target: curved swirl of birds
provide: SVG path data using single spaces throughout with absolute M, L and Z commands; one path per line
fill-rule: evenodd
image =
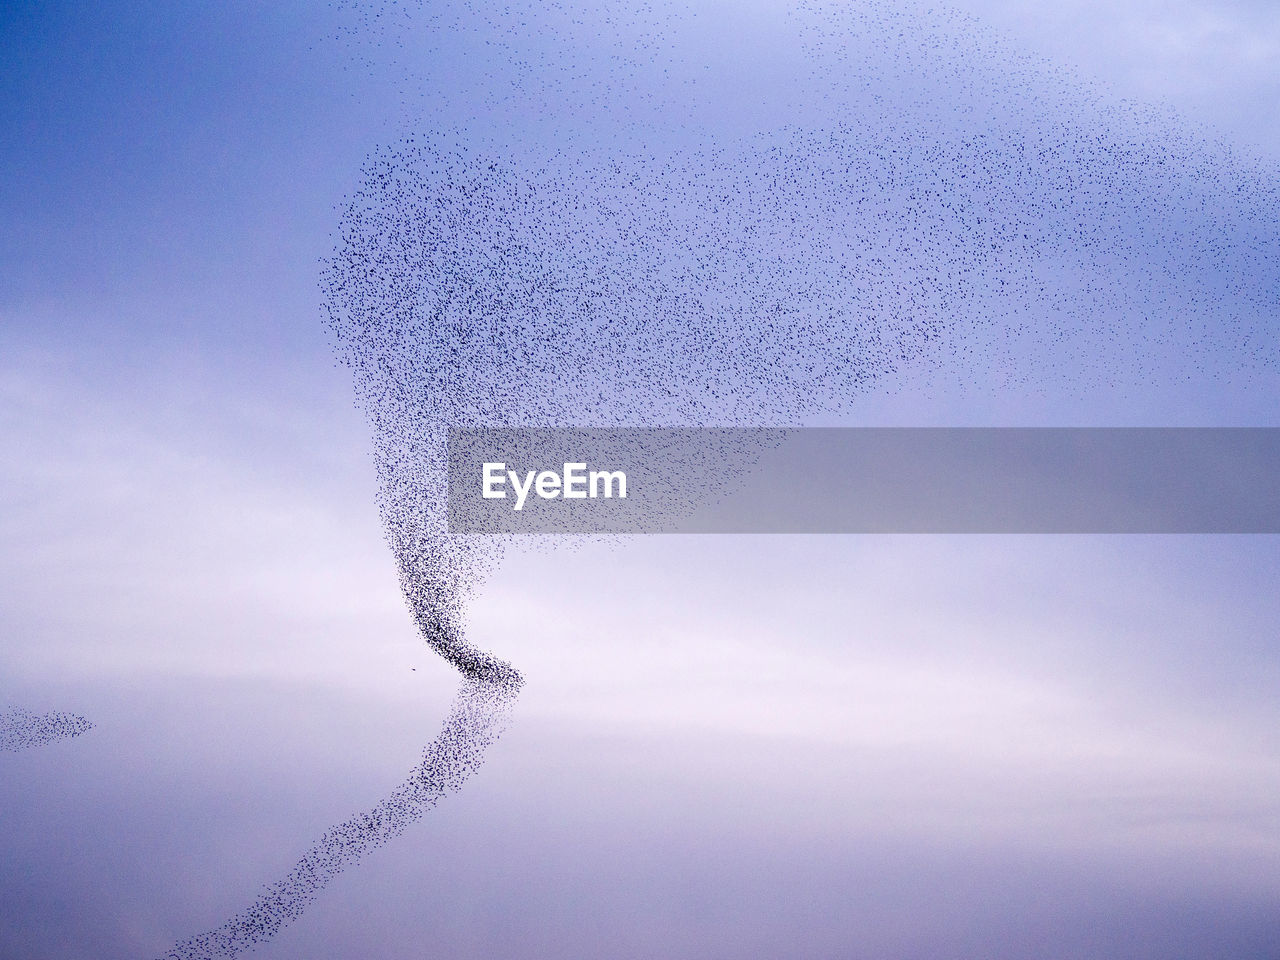
M 1155 376 L 1168 356 L 1213 377 L 1225 369 L 1274 374 L 1280 290 L 1280 201 L 1275 178 L 1186 137 L 1147 126 L 1145 139 L 1102 122 L 1039 112 L 1031 79 L 1007 72 L 1000 116 L 942 126 L 926 103 L 912 110 L 866 109 L 856 74 L 833 72 L 822 78 L 832 122 L 657 150 L 572 145 L 540 153 L 483 146 L 465 135 L 411 135 L 370 155 L 359 190 L 348 200 L 322 283 L 326 321 L 372 430 L 380 513 L 408 609 L 425 643 L 460 672 L 464 686 L 442 731 L 404 782 L 372 810 L 333 828 L 244 912 L 167 953 L 172 960 L 236 956 L 296 918 L 335 875 L 393 837 L 476 771 L 524 681 L 514 666 L 470 642 L 464 630 L 467 601 L 504 550 L 504 538 L 450 535 L 446 521 L 446 434 L 449 427 L 788 426 L 839 415 L 853 398 L 919 364 L 977 365 L 1012 382 L 1046 376 L 1057 363 L 1072 376 Z M 806 35 L 816 54 L 844 62 L 838 23 Z M 966 79 L 924 66 L 914 80 L 940 86 Z M 1038 349 L 1039 369 L 1027 369 L 1028 347 Z

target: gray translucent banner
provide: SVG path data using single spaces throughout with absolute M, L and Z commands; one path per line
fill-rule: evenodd
M 451 429 L 449 439 L 448 524 L 455 533 L 1280 533 L 1280 428 L 905 428 L 663 429 Z

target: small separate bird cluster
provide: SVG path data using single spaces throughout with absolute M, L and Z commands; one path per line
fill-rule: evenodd
M 93 724 L 81 716 L 61 712 L 38 714 L 18 708 L 8 708 L 0 711 L 0 752 L 16 752 L 78 736 L 93 728 Z

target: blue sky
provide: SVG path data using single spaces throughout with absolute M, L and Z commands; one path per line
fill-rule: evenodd
M 0 900 L 0 952 L 35 958 L 152 956 L 229 916 L 331 824 L 369 806 L 400 779 L 447 711 L 457 680 L 414 636 L 379 527 L 369 432 L 320 324 L 318 268 L 369 151 L 418 130 L 539 153 L 566 142 L 676 149 L 713 121 L 725 135 L 822 116 L 791 111 L 807 60 L 774 6 L 713 5 L 620 15 L 553 8 L 483 23 L 465 3 L 368 21 L 357 7 L 151 4 L 7 4 L 0 30 L 0 436 L 6 449 L 0 486 L 0 703 L 85 714 L 97 727 L 78 739 L 0 759 Z M 1277 548 L 1270 538 L 668 538 L 510 555 L 470 609 L 476 641 L 521 665 L 528 687 L 482 773 L 392 845 L 348 873 L 259 956 L 390 956 L 427 942 L 449 956 L 1016 956 L 1241 957 L 1272 948 L 1280 915 L 1274 574 Z M 1066 3 L 1030 16 L 1025 5 L 967 0 L 960 4 L 1004 44 L 1101 99 L 1162 103 L 1195 140 L 1207 134 L 1235 152 L 1248 175 L 1274 185 L 1280 15 L 1264 3 Z M 981 368 L 917 369 L 852 404 L 852 420 L 889 423 L 1273 423 L 1275 377 L 1190 376 L 1150 382 L 983 382 Z M 553 29 L 510 33 L 521 18 Z

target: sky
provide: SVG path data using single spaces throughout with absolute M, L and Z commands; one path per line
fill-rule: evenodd
M 240 910 L 330 826 L 372 805 L 404 777 L 449 710 L 458 678 L 422 644 L 407 614 L 380 524 L 371 432 L 321 322 L 319 273 L 368 155 L 413 133 L 535 161 L 557 150 L 680 152 L 701 140 L 830 122 L 811 77 L 815 53 L 781 4 L 510 9 L 485 20 L 470 5 L 6 4 L 0 22 L 0 444 L 0 705 L 80 714 L 95 724 L 83 736 L 0 757 L 0 955 L 28 958 L 152 958 Z M 350 869 L 255 956 L 651 957 L 1219 957 L 1268 956 L 1280 940 L 1275 541 L 1267 537 L 900 537 L 657 537 L 512 551 L 487 579 L 468 610 L 471 635 L 521 668 L 527 684 L 481 771 L 397 840 Z M 1124 124 L 1134 138 L 1171 128 L 1203 150 L 1222 177 L 1274 189 L 1280 134 L 1271 119 L 1280 15 L 1266 3 L 1069 2 L 1030 14 L 1023 4 L 962 0 L 927 20 L 958 61 L 979 54 L 998 101 L 1012 63 L 1034 71 L 1046 103 L 1078 102 L 1067 121 Z M 915 425 L 1274 425 L 1275 371 L 1168 358 L 1154 376 L 1092 375 L 1087 337 L 1062 373 L 1012 382 L 984 361 L 911 367 L 847 403 L 840 422 Z M 859 65 L 900 105 L 951 101 L 933 73 L 913 77 L 888 56 Z M 1020 362 L 1047 368 L 1055 348 L 1031 341 Z M 1161 126 L 1142 125 L 1120 103 L 1156 110 Z

